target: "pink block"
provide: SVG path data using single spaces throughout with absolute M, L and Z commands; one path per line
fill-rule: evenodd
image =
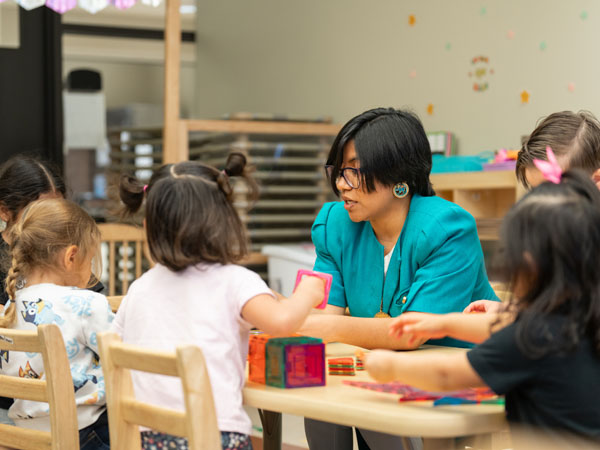
M 312 271 L 304 269 L 300 269 L 297 274 L 294 290 L 304 276 L 312 276 L 320 278 L 325 281 L 325 288 L 323 301 L 319 305 L 315 307 L 319 309 L 324 309 L 327 305 L 329 294 L 331 288 L 332 280 L 332 275 L 330 274 Z

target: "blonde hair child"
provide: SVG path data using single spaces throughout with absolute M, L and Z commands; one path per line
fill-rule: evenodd
M 0 326 L 26 330 L 33 329 L 41 324 L 57 324 L 61 329 L 70 363 L 75 392 L 82 449 L 109 449 L 108 428 L 106 416 L 104 380 L 99 361 L 96 334 L 108 329 L 113 316 L 105 296 L 85 289 L 94 283 L 100 269 L 98 256 L 100 239 L 100 233 L 93 219 L 77 205 L 64 199 L 47 199 L 33 202 L 25 209 L 16 223 L 9 230 L 11 264 L 6 281 L 6 289 L 10 299 L 0 320 Z M 44 370 L 41 355 L 16 352 L 2 355 L 0 372 L 7 375 L 43 379 Z M 49 430 L 51 425 L 45 404 L 16 399 L 9 411 L 9 417 L 20 427 Z

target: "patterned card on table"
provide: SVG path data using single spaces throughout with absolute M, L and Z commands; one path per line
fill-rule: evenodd
M 399 401 L 434 400 L 447 397 L 477 401 L 491 399 L 498 396 L 489 388 L 470 388 L 456 391 L 436 392 L 421 390 L 408 385 L 396 382 L 386 383 L 381 383 L 358 381 L 344 380 L 343 383 L 352 386 L 379 392 L 396 394 L 401 395 Z

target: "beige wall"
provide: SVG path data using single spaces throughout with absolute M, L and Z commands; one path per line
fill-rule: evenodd
M 0 48 L 18 48 L 20 44 L 19 8 L 15 3 L 0 3 Z
M 428 130 L 450 130 L 457 135 L 461 154 L 471 154 L 488 149 L 519 146 L 521 135 L 531 131 L 540 117 L 562 109 L 588 109 L 600 115 L 600 95 L 597 87 L 600 71 L 597 47 L 600 40 L 600 2 L 580 0 L 493 0 L 489 2 L 466 0 L 201 0 L 198 7 L 196 98 L 196 112 L 199 117 L 214 117 L 232 111 L 265 112 L 307 116 L 332 115 L 336 121 L 343 121 L 368 108 L 376 106 L 409 107 L 419 114 Z M 486 92 L 473 92 L 471 59 L 479 54 L 489 57 L 494 74 L 488 76 L 489 88 Z M 522 89 L 531 92 L 531 103 L 522 106 L 520 99 Z M 416 26 L 408 26 L 408 14 L 416 15 Z M 434 104 L 434 114 L 429 116 L 426 111 L 428 103 Z M 566 86 L 575 83 L 575 90 L 571 93 Z M 515 33 L 512 39 L 508 38 L 509 29 Z M 546 44 L 545 50 L 539 49 L 542 42 Z M 588 18 L 579 16 L 585 11 Z

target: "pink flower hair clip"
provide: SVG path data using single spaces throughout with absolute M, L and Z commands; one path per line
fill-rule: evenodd
M 562 170 L 556 159 L 555 155 L 550 146 L 546 147 L 547 156 L 548 160 L 546 161 L 538 159 L 533 160 L 534 165 L 538 168 L 546 180 L 556 184 L 560 183 L 562 176 Z

